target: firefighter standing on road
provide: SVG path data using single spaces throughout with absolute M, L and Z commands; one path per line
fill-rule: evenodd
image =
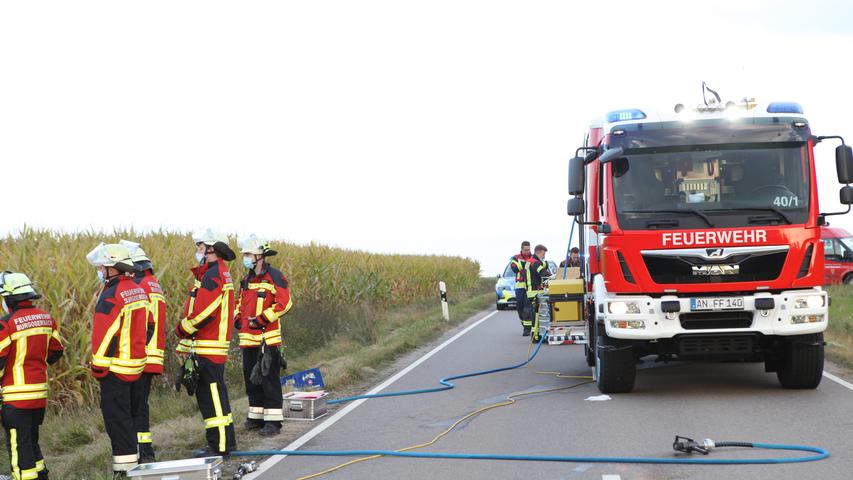
M 177 349 L 178 355 L 185 360 L 188 355 L 194 355 L 198 365 L 199 381 L 195 394 L 205 425 L 206 446 L 193 452 L 193 457 L 204 457 L 216 455 L 226 456 L 237 446 L 224 373 L 232 331 L 233 315 L 233 281 L 225 261 L 232 261 L 237 257 L 228 244 L 228 238 L 224 235 L 209 229 L 193 236 L 197 248 L 196 259 L 200 265 L 192 269 L 195 280 L 185 304 L 183 318 L 174 331 L 180 339 Z
M 133 277 L 134 282 L 148 294 L 149 306 L 147 325 L 146 362 L 142 376 L 134 385 L 132 393 L 132 413 L 137 439 L 140 463 L 149 463 L 155 461 L 155 453 L 153 447 L 153 438 L 150 430 L 149 399 L 152 381 L 154 376 L 163 374 L 164 366 L 166 302 L 163 291 L 153 272 L 153 266 L 149 258 L 138 243 L 125 240 L 121 240 L 119 244 L 125 246 L 131 252 L 131 259 L 138 270 Z
M 137 439 L 131 411 L 133 383 L 139 379 L 145 367 L 149 302 L 148 294 L 134 282 L 131 276 L 136 271 L 129 250 L 122 245 L 101 243 L 87 255 L 87 260 L 98 269 L 98 277 L 103 283 L 95 308 L 91 349 L 93 354 L 91 368 L 93 376 L 99 380 L 101 397 L 100 404 L 106 432 L 110 438 L 113 456 L 112 467 L 115 478 L 123 478 L 128 470 L 137 465 L 138 459 Z
M 281 327 L 280 320 L 292 307 L 288 282 L 281 272 L 268 264 L 266 259 L 278 253 L 270 248 L 269 243 L 253 235 L 240 242 L 243 264 L 249 271 L 241 281 L 238 305 L 235 314 L 235 326 L 239 331 L 239 346 L 242 351 L 244 379 L 249 402 L 249 410 L 246 425 L 249 430 L 260 429 L 259 434 L 263 436 L 274 436 L 280 432 L 283 419 L 281 386 L 279 380 L 281 369 Z
M 515 293 L 516 303 L 518 315 L 523 328 L 523 336 L 529 336 L 532 324 L 532 319 L 525 319 L 525 313 L 528 301 L 527 290 L 527 274 L 526 265 L 532 258 L 530 251 L 530 241 L 522 241 L 520 253 L 511 257 L 511 270 L 516 274 Z
M 552 275 L 548 265 L 544 260 L 547 249 L 545 246 L 540 244 L 535 247 L 533 256 L 526 266 L 528 287 L 527 292 L 527 312 L 525 316 L 532 322 L 537 309 L 537 295 L 544 292 L 544 279 Z M 538 332 L 533 332 L 533 340 L 538 340 Z
M 48 472 L 38 443 L 39 427 L 44 420 L 47 395 L 47 366 L 55 363 L 64 353 L 56 323 L 49 313 L 34 307 L 32 301 L 40 297 L 25 274 L 5 271 L 0 274 L 0 299 L 5 316 L 0 319 L 0 377 L 2 381 L 2 426 L 6 429 L 13 480 L 48 480 Z

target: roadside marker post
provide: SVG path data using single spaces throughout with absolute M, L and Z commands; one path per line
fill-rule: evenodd
M 441 302 L 442 314 L 444 321 L 450 321 L 449 313 L 449 309 L 447 300 L 447 296 L 446 285 L 444 281 L 439 281 L 439 289 Z

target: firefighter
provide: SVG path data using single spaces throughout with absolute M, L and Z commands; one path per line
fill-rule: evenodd
M 6 271 L 0 274 L 0 299 L 5 316 L 0 319 L 0 378 L 2 382 L 2 425 L 6 431 L 11 463 L 12 476 L 14 480 L 48 480 L 48 472 L 38 443 L 40 426 L 44 420 L 47 395 L 47 366 L 55 363 L 63 355 L 63 348 L 56 323 L 49 313 L 34 307 L 33 300 L 40 298 L 26 274 Z
M 145 368 L 149 301 L 148 294 L 134 282 L 132 276 L 136 271 L 129 250 L 122 245 L 101 243 L 87 254 L 87 261 L 97 268 L 98 276 L 102 283 L 94 312 L 91 349 L 92 353 L 91 372 L 100 382 L 100 404 L 106 432 L 110 438 L 113 456 L 112 466 L 114 478 L 124 478 L 127 471 L 137 465 L 138 459 L 137 439 L 132 416 L 132 391 L 135 383 L 141 376 Z
M 520 253 L 515 255 L 510 259 L 511 269 L 516 274 L 515 293 L 516 303 L 518 315 L 523 328 L 523 336 L 529 336 L 532 324 L 532 319 L 525 319 L 525 312 L 527 309 L 528 298 L 527 293 L 527 274 L 526 265 L 532 257 L 530 251 L 530 241 L 522 241 Z
M 558 268 L 575 267 L 580 267 L 580 262 L 579 247 L 572 247 L 570 251 L 570 256 L 566 259 L 562 260 Z
M 164 368 L 166 302 L 163 291 L 153 271 L 153 265 L 139 243 L 122 240 L 118 243 L 127 247 L 131 254 L 131 258 L 137 270 L 133 277 L 134 282 L 148 294 L 149 304 L 147 327 L 146 363 L 142 375 L 138 381 L 134 383 L 132 402 L 132 414 L 137 440 L 140 463 L 149 463 L 155 461 L 155 453 L 153 447 L 153 437 L 150 429 L 149 406 L 149 397 L 154 376 L 163 375 Z
M 228 244 L 228 238 L 222 234 L 208 229 L 192 236 L 197 246 L 196 261 L 200 264 L 193 268 L 194 282 L 185 304 L 183 317 L 174 330 L 179 340 L 177 348 L 178 355 L 185 361 L 189 355 L 197 363 L 198 383 L 195 394 L 200 412 L 204 420 L 207 445 L 192 452 L 194 457 L 204 457 L 216 455 L 226 456 L 237 446 L 224 373 L 232 331 L 233 315 L 233 281 L 225 261 L 232 261 L 237 257 Z
M 241 281 L 237 308 L 235 312 L 235 326 L 239 331 L 239 346 L 242 351 L 244 379 L 249 402 L 249 408 L 246 426 L 249 430 L 260 429 L 259 434 L 263 436 L 276 436 L 280 431 L 283 419 L 281 386 L 279 378 L 281 371 L 281 328 L 280 319 L 293 307 L 288 282 L 281 272 L 268 264 L 266 259 L 277 254 L 266 241 L 252 235 L 240 242 L 243 264 L 249 271 Z
M 533 322 L 534 316 L 538 310 L 537 299 L 537 295 L 544 292 L 544 279 L 552 275 L 548 265 L 545 261 L 546 247 L 540 244 L 534 248 L 534 255 L 526 264 L 528 288 L 527 291 L 527 311 L 525 317 L 531 321 L 531 327 Z M 538 341 L 539 337 L 538 332 L 533 332 L 533 340 Z M 528 326 L 528 335 L 530 331 Z

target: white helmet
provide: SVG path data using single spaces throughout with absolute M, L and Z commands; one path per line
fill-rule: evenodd
M 102 242 L 86 255 L 86 257 L 90 264 L 97 267 L 103 266 L 115 268 L 123 273 L 130 273 L 136 270 L 132 260 L 130 252 L 127 247 L 119 244 L 106 244 Z
M 267 257 L 276 255 L 277 251 L 271 249 L 268 241 L 253 234 L 249 236 L 238 240 L 238 245 L 240 249 L 241 253 L 247 254 L 245 253 L 260 255 Z
M 31 281 L 26 274 L 8 271 L 0 272 L 0 297 L 11 297 L 17 300 L 39 299 L 40 295 L 35 290 Z
M 224 234 L 209 228 L 202 231 L 197 232 L 193 234 L 193 241 L 197 244 L 201 243 L 207 245 L 212 246 L 215 252 L 224 260 L 231 261 L 235 259 L 236 255 L 228 244 L 228 237 Z
M 120 240 L 118 244 L 127 248 L 131 255 L 131 259 L 134 263 L 145 262 L 150 262 L 150 259 L 141 247 L 139 243 L 126 240 Z

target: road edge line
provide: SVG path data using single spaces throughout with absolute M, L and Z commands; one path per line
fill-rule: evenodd
M 826 371 L 823 371 L 823 376 L 831 380 L 852 391 L 853 391 L 853 384 L 842 379 Z
M 499 312 L 493 311 L 456 334 L 407 366 L 365 394 L 370 395 L 380 392 L 407 374 L 421 364 L 446 347 Z M 359 399 L 350 403 L 327 419 L 280 450 L 296 450 L 321 433 L 363 403 L 369 399 Z M 276 455 L 261 463 L 256 471 L 246 476 L 244 480 L 253 480 L 286 458 L 286 455 Z

